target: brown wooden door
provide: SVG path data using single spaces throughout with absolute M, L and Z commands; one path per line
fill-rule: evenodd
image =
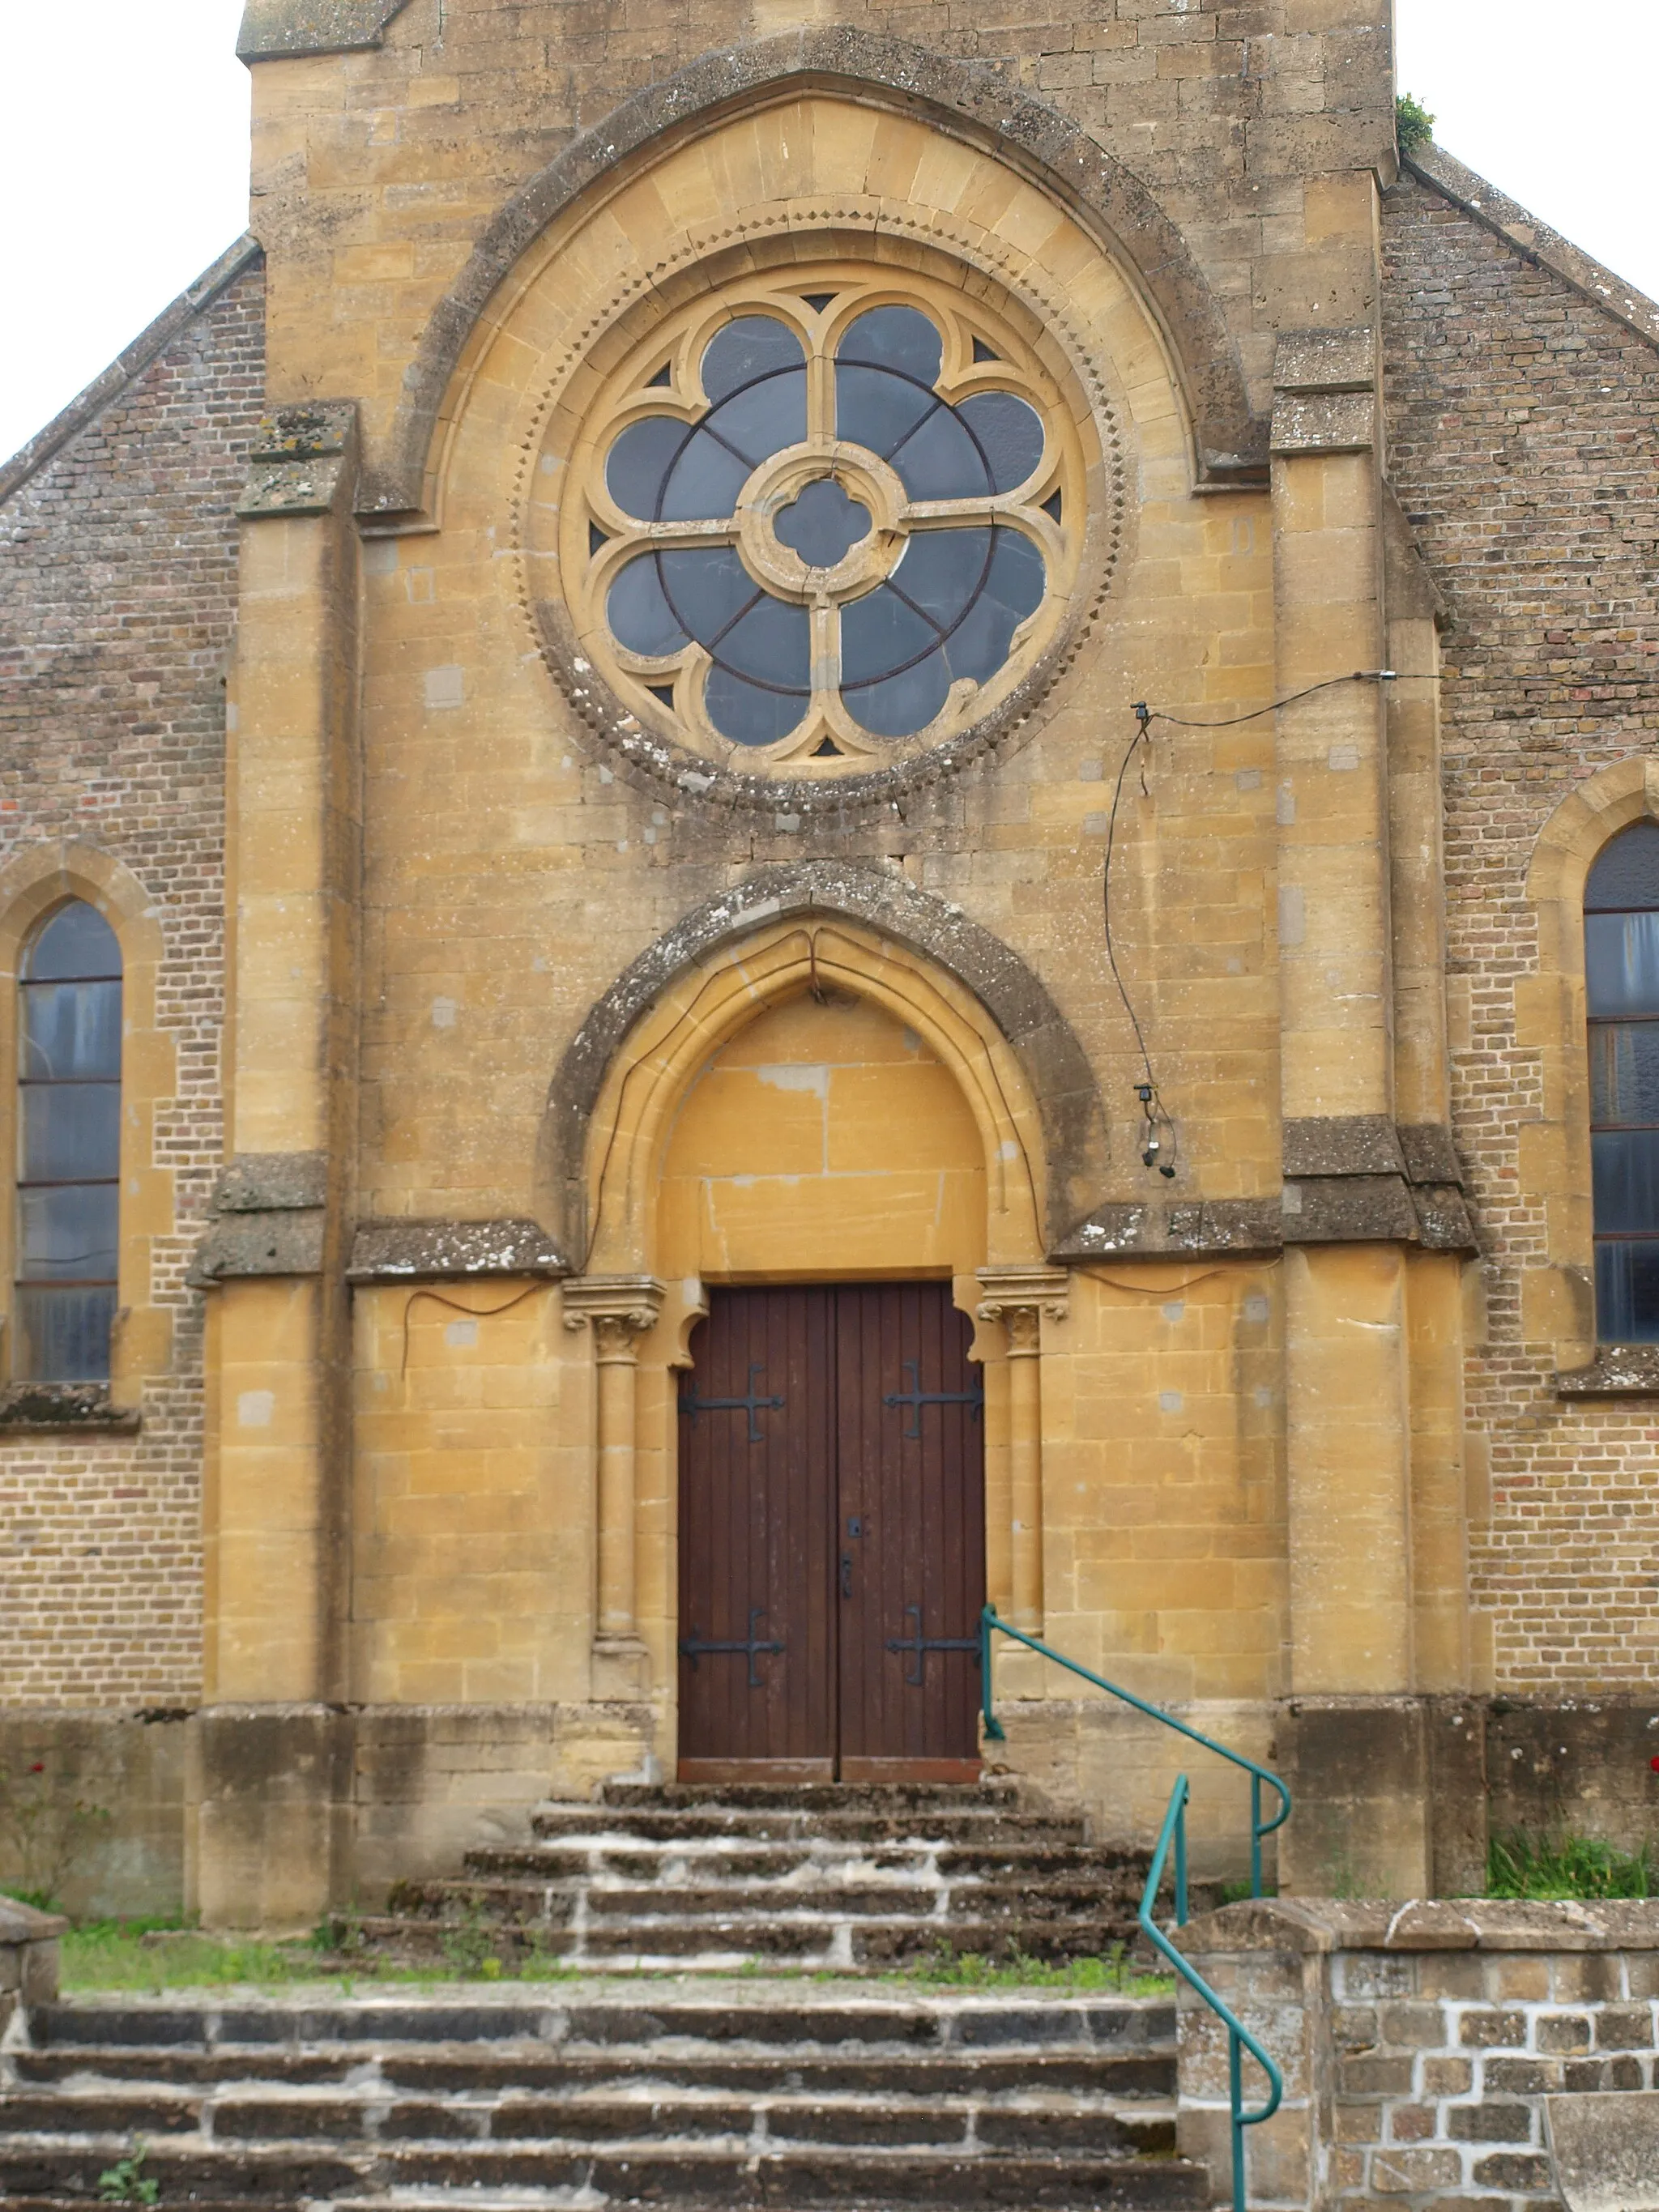
M 694 1366 L 680 1393 L 680 1771 L 686 1779 L 969 1779 L 978 1771 L 976 1630 L 984 1584 L 982 1401 L 978 1371 L 966 1358 L 972 1331 L 942 1283 L 716 1291 L 692 1340 Z

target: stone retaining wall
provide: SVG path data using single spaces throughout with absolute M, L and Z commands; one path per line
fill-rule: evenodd
M 1544 2110 L 1548 2097 L 1659 2088 L 1659 1903 L 1522 1904 L 1486 1900 L 1385 1904 L 1277 1899 L 1229 1906 L 1192 1920 L 1181 1940 L 1184 1953 L 1284 2068 L 1286 2094 L 1279 2113 L 1246 2137 L 1251 2207 L 1327 2212 L 1388 2203 L 1437 2212 L 1477 2203 L 1484 2212 L 1543 2212 L 1560 2203 Z M 1226 2031 L 1192 1990 L 1182 1988 L 1180 2016 L 1182 2152 L 1210 2161 L 1220 2191 L 1228 2187 Z M 1247 2061 L 1247 2094 L 1254 2094 L 1258 2070 Z
M 41 1912 L 9 1898 L 0 1896 L 0 2037 L 4 2034 L 20 2002 L 33 2004 L 48 2002 L 58 1996 L 59 1985 L 59 1938 L 70 1923 L 58 1916 Z

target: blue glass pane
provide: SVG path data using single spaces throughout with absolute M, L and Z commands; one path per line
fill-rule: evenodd
M 744 614 L 713 649 L 719 661 L 732 672 L 771 684 L 789 687 L 799 693 L 788 727 L 799 717 L 810 684 L 810 618 L 806 608 L 768 597 L 762 598 L 752 610 Z
M 1044 447 L 1041 419 L 1027 403 L 1009 392 L 985 391 L 962 401 L 957 412 L 979 441 L 994 487 L 998 492 L 1008 492 L 1026 481 L 1039 465 Z
M 1585 921 L 1586 971 L 1589 1011 L 1593 1015 L 1615 1015 L 1659 1011 L 1659 912 L 1589 915 Z
M 705 688 L 705 706 L 713 726 L 733 742 L 750 745 L 769 744 L 787 735 L 800 721 L 808 702 L 804 696 L 769 691 L 718 667 L 710 670 Z
M 73 1077 L 118 1077 L 120 1072 L 122 986 L 117 981 L 25 985 L 21 994 L 22 1023 L 21 1074 L 31 1079 L 62 1079 Z
M 659 517 L 665 520 L 725 519 L 734 511 L 739 493 L 750 471 L 750 462 L 700 427 L 692 435 L 670 470 L 660 496 Z
M 986 495 L 992 489 L 990 474 L 981 453 L 957 414 L 942 404 L 887 454 L 912 498 L 919 499 L 950 499 Z
M 937 381 L 942 361 L 942 341 L 937 329 L 925 315 L 912 307 L 891 306 L 872 309 L 854 319 L 843 336 L 837 349 L 838 362 L 871 363 L 896 369 L 930 386 Z
M 904 664 L 931 651 L 937 642 L 939 629 L 904 601 L 890 584 L 884 584 L 871 593 L 843 608 L 842 618 L 842 674 L 843 688 L 854 695 L 859 685 L 895 674 Z M 848 702 L 862 721 L 864 701 L 855 695 Z
M 831 568 L 869 532 L 871 519 L 868 508 L 850 497 L 838 481 L 822 477 L 807 484 L 797 499 L 781 510 L 775 519 L 774 530 L 779 540 L 796 551 L 809 567 Z
M 113 1183 L 20 1189 L 19 1194 L 20 1243 L 19 1277 L 23 1279 L 50 1280 L 113 1279 L 116 1273 L 118 1189 Z
M 1609 842 L 1595 860 L 1586 884 L 1585 911 L 1634 909 L 1659 907 L 1659 823 L 1648 820 L 1635 823 Z
M 920 532 L 908 539 L 891 577 L 902 593 L 946 630 L 956 625 L 986 577 L 994 535 L 988 527 Z
M 613 635 L 628 649 L 644 655 L 665 655 L 680 649 L 689 642 L 688 635 L 675 618 L 664 594 L 654 556 L 647 554 L 627 563 L 612 583 L 606 601 L 606 617 Z
M 1595 1247 L 1595 1277 L 1598 1337 L 1604 1342 L 1659 1342 L 1659 1239 L 1597 1243 Z
M 952 676 L 985 683 L 1005 665 L 1015 629 L 1041 603 L 1045 585 L 1042 556 L 1032 543 L 1016 531 L 999 527 L 995 532 L 990 569 L 984 588 L 945 646 Z
M 120 1097 L 119 1084 L 30 1085 L 21 1092 L 22 1130 L 19 1172 L 25 1180 L 56 1182 L 112 1177 L 118 1174 Z
M 27 955 L 22 973 L 28 981 L 121 976 L 122 966 L 118 944 L 108 923 L 87 902 L 76 900 L 60 907 L 45 924 Z
M 771 455 L 804 440 L 806 434 L 806 383 L 805 371 L 794 371 L 750 386 L 716 407 L 705 420 L 708 433 L 734 447 L 750 468 Z
M 1594 1132 L 1591 1138 L 1594 1219 L 1595 1231 L 1659 1231 L 1659 1132 Z
M 1631 1024 L 1597 1024 L 1589 1031 L 1592 1093 L 1592 1120 L 1598 1122 L 1634 1122 L 1659 1126 L 1659 1021 Z
M 734 546 L 671 551 L 658 556 L 660 578 L 668 604 L 681 626 L 698 641 L 709 646 L 756 594 L 758 588 L 743 567 Z
M 17 1374 L 21 1379 L 47 1382 L 93 1382 L 107 1380 L 110 1373 L 110 1338 L 117 1293 L 113 1287 L 20 1288 L 17 1292 Z
M 783 369 L 804 368 L 805 355 L 799 339 L 785 324 L 770 317 L 746 316 L 728 324 L 706 345 L 702 363 L 702 383 L 711 402 L 720 400 L 754 379 Z
M 939 404 L 931 392 L 881 370 L 838 363 L 836 373 L 837 436 L 861 445 L 884 457 L 896 450 L 928 414 L 939 410 Z
M 894 737 L 911 736 L 928 725 L 945 706 L 951 677 L 943 653 L 936 650 L 914 665 L 878 684 L 848 694 L 846 704 L 858 723 L 873 735 Z
M 610 495 L 624 513 L 645 520 L 653 520 L 667 472 L 686 434 L 685 424 L 659 415 L 637 422 L 622 432 L 611 448 L 605 477 Z

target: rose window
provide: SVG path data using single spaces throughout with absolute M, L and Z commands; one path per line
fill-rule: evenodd
M 1078 483 L 1074 437 L 1030 349 L 961 294 L 918 284 L 896 301 L 891 284 L 826 280 L 823 289 L 757 283 L 713 315 L 707 306 L 636 353 L 611 384 L 607 417 L 592 437 L 580 513 L 567 502 L 564 562 L 583 568 L 577 609 L 581 641 L 646 725 L 716 757 L 831 774 L 937 741 L 980 718 L 1028 672 L 1063 605 Z

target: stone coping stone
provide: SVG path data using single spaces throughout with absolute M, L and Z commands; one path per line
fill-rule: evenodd
M 9 1896 L 0 1895 L 0 1944 L 8 1946 L 55 1940 L 67 1930 L 70 1923 L 65 1917 L 40 1911 Z
M 1547 2122 L 1559 2189 L 1569 2212 L 1659 2212 L 1659 2092 L 1624 2091 L 1552 2095 L 1546 2100 Z
M 1273 1950 L 1283 1952 L 1387 1951 L 1600 1952 L 1659 1950 L 1659 1900 L 1547 1901 L 1483 1899 L 1378 1901 L 1282 1898 L 1243 1901 L 1194 1916 L 1179 1933 L 1180 1946 L 1188 1954 Z

